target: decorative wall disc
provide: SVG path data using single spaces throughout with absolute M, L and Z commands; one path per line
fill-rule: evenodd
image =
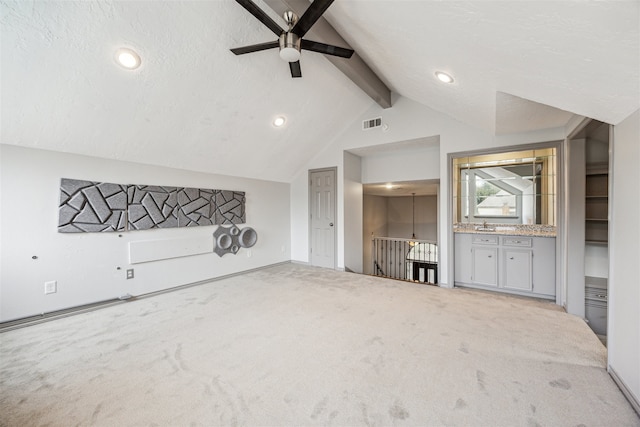
M 253 228 L 247 227 L 241 230 L 236 226 L 234 225 L 230 227 L 219 226 L 213 234 L 216 245 L 213 251 L 221 257 L 228 253 L 235 254 L 239 251 L 240 248 L 249 248 L 255 245 L 257 241 L 257 234 Z

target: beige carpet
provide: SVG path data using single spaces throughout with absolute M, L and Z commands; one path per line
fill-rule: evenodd
M 582 320 L 570 316 L 551 303 L 469 290 L 453 290 L 289 264 L 11 331 L 0 333 L 0 424 L 4 426 L 139 425 L 181 426 L 204 425 L 473 426 L 640 426 L 640 420 L 605 371 L 605 348 Z

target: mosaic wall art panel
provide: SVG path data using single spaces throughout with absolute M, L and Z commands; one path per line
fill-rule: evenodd
M 155 228 L 187 227 L 222 224 L 237 224 L 246 222 L 244 209 L 245 201 L 244 192 L 190 188 L 147 186 L 129 186 L 128 208 L 129 230 L 139 230 Z
M 63 232 L 123 231 L 127 230 L 139 230 L 224 224 L 238 224 L 246 222 L 245 207 L 245 193 L 236 191 L 172 187 L 133 185 L 124 185 L 90 182 L 63 178 L 61 182 L 59 226 L 58 231 Z
M 245 193 L 225 190 L 216 190 L 214 199 L 216 208 L 214 214 L 215 224 L 242 224 L 246 222 L 245 207 Z
M 66 233 L 124 231 L 126 224 L 127 196 L 127 186 L 123 185 L 77 180 L 62 178 L 60 188 L 59 216 L 58 231 Z

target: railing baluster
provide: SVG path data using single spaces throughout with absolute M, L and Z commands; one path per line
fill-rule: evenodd
M 381 276 L 403 280 L 412 281 L 420 281 L 421 271 L 423 272 L 422 281 L 430 283 L 437 282 L 438 249 L 437 244 L 433 242 L 416 240 L 387 238 L 374 236 L 372 239 L 372 253 L 373 275 Z M 415 246 L 411 246 L 410 242 L 415 242 Z

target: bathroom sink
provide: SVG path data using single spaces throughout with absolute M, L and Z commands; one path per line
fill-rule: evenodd
M 487 232 L 495 232 L 496 230 L 496 228 L 494 227 L 488 227 L 480 226 L 475 228 L 476 231 Z

